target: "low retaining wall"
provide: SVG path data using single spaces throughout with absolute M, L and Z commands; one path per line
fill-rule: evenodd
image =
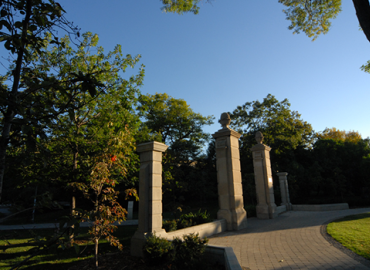
M 225 218 L 220 220 L 218 220 L 211 222 L 190 227 L 178 230 L 161 235 L 161 237 L 163 237 L 167 239 L 168 240 L 172 240 L 177 237 L 182 239 L 183 235 L 187 235 L 193 233 L 198 233 L 201 238 L 207 237 L 216 234 L 226 231 L 227 227 Z
M 226 270 L 242 270 L 242 269 L 232 248 L 233 247 L 225 247 L 213 245 L 208 245 L 206 248 L 205 255 L 205 259 L 209 261 L 216 262 L 222 265 L 224 265 Z
M 292 205 L 293 211 L 327 211 L 344 210 L 349 209 L 348 203 L 339 203 L 337 204 L 329 204 L 311 205 Z
M 276 212 L 279 214 L 283 212 L 286 212 L 287 211 L 286 206 L 287 205 L 281 205 L 283 206 L 279 206 L 276 208 Z
M 226 231 L 227 227 L 226 220 L 222 219 L 211 222 L 190 227 L 178 230 L 161 235 L 161 237 L 165 238 L 168 240 L 172 240 L 177 237 L 182 239 L 183 236 L 193 233 L 198 233 L 201 238 L 208 237 L 212 235 L 220 233 Z M 219 263 L 222 265 L 224 265 L 226 270 L 242 270 L 242 269 L 231 247 L 226 247 L 211 245 L 207 245 L 205 253 L 206 258 L 205 259 L 210 261 Z

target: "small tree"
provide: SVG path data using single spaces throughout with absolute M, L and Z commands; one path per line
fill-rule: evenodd
M 117 156 L 104 155 L 96 164 L 93 168 L 89 183 L 72 183 L 71 185 L 83 192 L 84 196 L 89 199 L 95 204 L 91 211 L 86 211 L 80 210 L 76 213 L 84 220 L 92 221 L 94 225 L 90 228 L 89 232 L 95 245 L 95 265 L 98 269 L 98 246 L 99 240 L 103 237 L 110 242 L 111 246 L 116 246 L 122 250 L 122 246 L 117 238 L 112 233 L 118 228 L 112 223 L 117 222 L 121 222 L 125 220 L 127 212 L 117 201 L 119 192 L 114 190 L 116 183 L 114 179 L 109 179 L 111 174 L 110 171 L 116 166 Z M 135 196 L 137 200 L 138 198 L 136 190 L 132 189 L 126 191 L 126 196 Z M 123 173 L 126 171 L 121 167 Z

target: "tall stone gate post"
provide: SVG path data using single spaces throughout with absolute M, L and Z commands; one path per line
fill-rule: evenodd
M 220 122 L 223 128 L 216 132 L 213 136 L 216 140 L 217 173 L 219 205 L 220 209 L 217 214 L 217 219 L 226 219 L 227 223 L 227 230 L 239 230 L 247 227 L 247 223 L 246 212 L 244 208 L 243 197 L 241 174 L 240 167 L 239 144 L 238 140 L 241 135 L 235 131 L 229 128 L 230 121 L 230 117 L 228 113 L 223 113 L 219 122 Z
M 269 153 L 271 148 L 266 145 L 262 144 L 263 138 L 262 133 L 258 131 L 256 134 L 256 138 L 257 144 L 251 148 L 253 155 L 253 160 L 255 180 L 257 197 L 257 205 L 256 210 L 257 214 L 257 218 L 264 219 L 272 219 L 277 217 L 276 207 L 274 195 L 271 167 L 270 157 Z
M 285 205 L 286 206 L 286 210 L 288 211 L 292 210 L 292 204 L 290 203 L 290 199 L 288 185 L 287 177 L 288 173 L 286 172 L 279 172 L 281 173 L 277 173 L 279 180 L 281 195 L 281 201 L 282 201 L 281 205 Z
M 140 153 L 140 164 L 139 183 L 139 224 L 138 229 L 131 240 L 131 255 L 143 257 L 142 248 L 146 240 L 146 236 L 150 235 L 154 233 L 159 236 L 167 233 L 162 228 L 162 153 L 169 147 L 163 143 L 155 142 L 150 142 L 148 143 L 144 143 L 137 146 L 137 152 Z

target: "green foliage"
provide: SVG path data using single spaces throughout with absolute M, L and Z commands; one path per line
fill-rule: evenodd
M 162 8 L 163 11 L 168 12 L 182 14 L 187 12 L 191 12 L 195 14 L 198 14 L 199 10 L 198 3 L 202 0 L 161 0 L 164 5 Z
M 57 46 L 61 45 L 56 34 L 58 27 L 72 34 L 79 34 L 76 28 L 64 18 L 64 11 L 59 4 L 52 1 L 33 0 L 33 1 L 16 0 L 12 1 L 0 1 L 1 16 L 0 21 L 0 42 L 4 42 L 4 46 L 13 56 L 14 61 L 10 65 L 8 74 L 1 76 L 0 99 L 0 125 L 2 128 L 0 140 L 0 200 L 1 200 L 3 181 L 5 169 L 6 151 L 12 139 L 18 136 L 21 131 L 25 134 L 22 143 L 26 143 L 28 148 L 34 150 L 37 142 L 37 135 L 46 137 L 43 128 L 43 124 L 48 121 L 56 115 L 61 114 L 65 112 L 64 107 L 59 104 L 51 104 L 45 101 L 45 98 L 53 95 L 54 91 L 50 91 L 51 87 L 58 83 L 52 73 L 47 76 L 37 77 L 37 72 L 31 76 L 24 76 L 25 73 L 32 74 L 29 65 L 32 60 L 34 54 L 42 54 L 41 50 L 44 46 L 44 34 L 48 32 L 52 32 L 50 43 L 55 44 Z M 45 87 L 48 90 L 43 99 L 39 100 L 35 97 L 37 93 L 45 91 Z M 81 82 L 85 82 L 88 77 L 82 74 L 75 81 L 76 83 Z M 66 94 L 61 102 L 64 106 L 67 99 L 69 103 L 71 97 Z M 5 85 L 5 81 L 11 82 L 10 86 Z M 96 85 L 89 84 L 91 90 Z M 91 81 L 96 82 L 92 78 Z
M 361 214 L 350 216 L 337 220 L 327 225 L 327 231 L 332 237 L 343 245 L 357 254 L 367 259 L 370 259 L 370 213 Z
M 103 156 L 95 165 L 91 174 L 89 184 L 78 182 L 70 184 L 79 190 L 83 192 L 84 196 L 92 201 L 95 207 L 90 211 L 77 211 L 77 216 L 84 221 L 90 221 L 94 223 L 89 231 L 91 239 L 95 244 L 95 257 L 96 267 L 98 267 L 98 246 L 100 238 L 104 237 L 111 245 L 122 249 L 123 247 L 113 233 L 118 227 L 112 223 L 117 222 L 121 222 L 125 220 L 126 210 L 117 202 L 118 194 L 114 189 L 116 181 L 110 178 L 110 171 L 116 166 L 120 166 L 116 163 L 117 157 L 115 156 Z M 135 192 L 137 198 L 136 191 L 130 189 L 130 193 Z
M 321 34 L 326 34 L 329 30 L 331 24 L 330 20 L 335 19 L 341 10 L 341 0 L 279 0 L 279 4 L 280 3 L 287 7 L 284 11 L 287 20 L 291 21 L 291 25 L 287 28 L 297 34 L 303 31 L 306 35 L 314 40 Z
M 181 215 L 180 215 L 179 219 L 172 220 L 168 220 L 163 222 L 163 227 L 167 232 L 174 231 L 177 229 L 181 229 L 206 223 L 211 222 L 212 220 L 209 213 L 208 214 L 206 210 L 203 212 L 199 208 L 198 212 L 192 213 L 194 212 L 185 213 Z
M 157 237 L 155 234 L 147 238 L 147 241 L 143 248 L 143 251 L 147 260 L 150 265 L 154 265 L 165 264 L 175 267 L 170 269 L 201 269 L 198 267 L 202 266 L 202 256 L 204 253 L 208 240 L 207 238 L 201 239 L 198 234 L 191 234 L 189 235 L 184 235 L 183 240 L 176 238 L 171 242 L 163 238 Z
M 129 171 L 122 174 L 118 169 L 111 172 L 119 182 L 124 182 L 126 188 L 133 187 L 137 178 L 133 176 L 138 168 L 138 155 L 134 152 L 135 146 L 134 137 L 140 125 L 139 117 L 133 112 L 139 96 L 138 88 L 142 83 L 144 75 L 144 68 L 140 69 L 139 73 L 126 80 L 120 76 L 128 67 L 132 67 L 139 61 L 140 55 L 134 58 L 129 55 L 123 56 L 120 46 L 116 46 L 113 51 L 105 53 L 102 47 L 98 46 L 98 36 L 91 33 L 85 33 L 81 42 L 77 47 L 73 47 L 67 37 L 63 38 L 64 47 L 56 47 L 49 43 L 50 37 L 48 36 L 41 55 L 35 54 L 29 70 L 24 73 L 22 79 L 26 83 L 31 84 L 31 78 L 43 78 L 51 75 L 55 77 L 55 84 L 40 89 L 28 97 L 29 102 L 43 103 L 44 106 L 31 107 L 33 114 L 24 117 L 22 121 L 30 121 L 25 127 L 32 127 L 29 132 L 25 129 L 23 124 L 13 125 L 13 133 L 10 141 L 12 146 L 8 151 L 8 168 L 10 173 L 6 180 L 13 184 L 12 188 L 14 191 L 14 184 L 23 189 L 28 186 L 37 183 L 44 183 L 49 187 L 65 187 L 68 182 L 86 181 L 94 163 L 94 157 L 104 154 L 109 154 L 117 156 L 117 162 Z M 84 90 L 84 83 L 79 82 L 75 75 L 82 74 L 93 74 L 94 79 L 100 82 L 94 97 Z M 56 113 L 51 120 L 36 120 L 49 111 L 62 106 L 64 113 Z M 26 136 L 36 136 L 34 149 L 30 149 L 27 145 L 23 145 Z M 37 135 L 38 126 L 43 131 L 45 136 Z
M 177 269 L 200 269 L 202 262 L 202 256 L 204 253 L 208 240 L 207 238 L 201 239 L 198 234 L 190 234 L 188 235 L 184 235 L 182 240 L 178 238 L 175 238 L 172 243 L 174 247 L 174 253 L 175 251 L 174 259 L 174 263 Z
M 139 114 L 144 118 L 143 129 L 148 130 L 150 137 L 159 139 L 170 146 L 163 156 L 163 165 L 164 177 L 163 182 L 164 200 L 164 207 L 175 209 L 185 201 L 185 194 L 191 191 L 190 179 L 201 179 L 201 170 L 197 167 L 199 162 L 202 148 L 206 142 L 210 139 L 210 135 L 202 131 L 203 126 L 213 124 L 213 116 L 205 117 L 198 113 L 195 113 L 185 101 L 181 99 L 176 99 L 165 94 L 156 93 L 155 95 L 147 95 L 141 97 L 139 109 Z
M 335 128 L 326 128 L 324 131 L 319 134 L 317 134 L 318 139 L 330 139 L 338 141 L 352 142 L 355 143 L 362 141 L 362 137 L 361 136 L 358 132 L 352 131 L 338 130 Z
M 163 221 L 163 229 L 167 230 L 165 231 L 167 232 L 176 231 L 177 229 L 177 221 L 175 220 L 167 220 Z
M 213 221 L 212 220 L 210 217 L 210 214 L 206 211 L 202 212 L 200 208 L 198 211 L 199 212 L 194 213 L 190 212 L 190 213 L 183 214 L 181 215 L 177 226 L 179 229 L 197 225 L 209 222 Z
M 147 95 L 142 97 L 141 101 L 141 105 L 138 109 L 140 110 L 140 115 L 145 118 L 145 126 L 147 126 L 153 135 L 160 136 L 163 142 L 171 145 L 175 143 L 184 143 L 185 140 L 191 141 L 196 146 L 200 146 L 209 139 L 209 134 L 204 133 L 201 128 L 205 125 L 209 125 L 213 124 L 213 116 L 209 116 L 205 117 L 197 113 L 193 112 L 189 105 L 182 99 L 176 99 L 165 94 L 156 93 L 155 95 Z M 186 144 L 181 148 L 186 150 Z
M 163 238 L 159 237 L 154 234 L 154 235 L 148 237 L 146 242 L 143 248 L 143 252 L 145 257 L 150 265 L 156 265 L 163 264 L 171 260 L 173 249 L 172 243 Z
M 273 171 L 285 171 L 288 167 L 287 160 L 291 160 L 294 155 L 294 150 L 298 148 L 311 148 L 314 140 L 314 134 L 311 125 L 300 118 L 300 114 L 296 111 L 290 111 L 290 104 L 287 99 L 279 102 L 273 95 L 269 94 L 262 102 L 256 101 L 250 102 L 246 102 L 243 106 L 239 106 L 230 114 L 231 118 L 231 126 L 239 132 L 243 134 L 242 140 L 241 151 L 242 169 L 244 166 L 251 168 L 252 164 L 252 157 L 249 148 L 256 144 L 255 135 L 256 131 L 262 131 L 264 138 L 263 143 L 270 146 L 272 149 L 270 154 L 271 158 Z M 250 174 L 254 170 L 250 170 L 245 172 Z

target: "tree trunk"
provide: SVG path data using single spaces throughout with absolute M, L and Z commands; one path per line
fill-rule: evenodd
M 100 240 L 96 239 L 95 240 L 95 264 L 97 270 L 98 268 L 98 241 Z
M 7 111 L 3 119 L 3 129 L 0 140 L 0 201 L 1 203 L 2 196 L 2 192 L 3 182 L 5 170 L 5 166 L 6 150 L 8 145 L 10 132 L 12 124 L 11 123 L 15 115 L 15 109 L 17 98 L 19 86 L 21 69 L 24 56 L 24 51 L 27 44 L 27 35 L 28 27 L 30 19 L 32 12 L 32 0 L 27 0 L 26 9 L 26 13 L 25 17 L 23 21 L 23 27 L 22 31 L 21 44 L 17 52 L 17 58 L 15 68 L 13 71 L 13 84 L 11 93 L 9 98 Z
M 71 212 L 72 218 L 75 214 L 76 202 L 76 198 L 74 192 L 73 193 L 71 199 Z M 73 159 L 73 171 L 77 169 L 77 163 L 78 151 L 77 146 L 74 152 Z M 74 239 L 74 230 L 75 226 L 73 224 L 71 227 L 71 232 L 69 236 L 70 240 L 73 241 Z
M 353 2 L 356 12 L 357 17 L 361 27 L 363 31 L 369 42 L 370 42 L 370 9 L 369 0 L 353 0 Z

